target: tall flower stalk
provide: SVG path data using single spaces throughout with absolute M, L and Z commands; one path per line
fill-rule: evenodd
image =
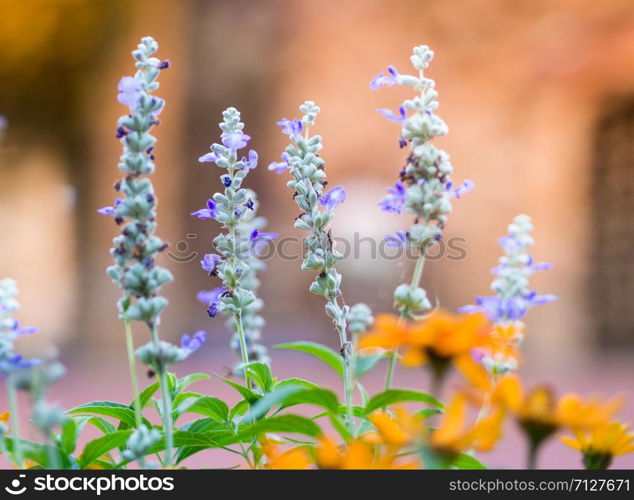
M 146 176 L 154 172 L 154 146 L 156 139 L 150 133 L 152 128 L 159 123 L 157 117 L 164 107 L 165 101 L 151 94 L 160 86 L 157 81 L 160 71 L 168 67 L 169 63 L 152 56 L 159 49 L 156 41 L 150 37 L 144 37 L 132 53 L 137 71 L 135 75 L 122 77 L 118 87 L 118 101 L 128 107 L 130 112 L 119 119 L 116 134 L 124 148 L 118 167 L 126 175 L 115 184 L 115 191 L 121 195 L 113 206 L 100 209 L 100 213 L 113 216 L 117 225 L 122 227 L 121 234 L 114 238 L 111 251 L 115 264 L 108 268 L 108 273 L 116 284 L 124 291 L 118 303 L 119 315 L 124 323 L 130 370 L 137 417 L 137 428 L 141 422 L 141 409 L 133 352 L 134 347 L 130 321 L 143 321 L 148 327 L 154 349 L 160 351 L 161 343 L 158 332 L 161 312 L 169 302 L 158 294 L 162 285 L 172 280 L 172 274 L 154 263 L 156 255 L 168 246 L 155 234 L 157 200 L 150 180 Z M 170 465 L 172 460 L 172 434 L 171 405 L 165 365 L 161 363 L 157 373 L 161 387 L 162 401 L 162 417 L 166 443 L 164 465 Z
M 370 83 L 371 90 L 396 85 L 410 86 L 416 92 L 416 96 L 403 102 L 396 113 L 388 109 L 378 109 L 380 114 L 402 126 L 398 145 L 402 148 L 409 147 L 406 163 L 399 173 L 399 179 L 379 203 L 382 210 L 394 214 L 408 213 L 415 216 L 414 224 L 408 229 L 387 238 L 387 243 L 393 246 L 405 246 L 419 250 L 411 281 L 398 286 L 394 293 L 394 305 L 400 313 L 401 320 L 416 319 L 431 308 L 426 292 L 420 285 L 424 268 L 426 249 L 441 238 L 449 214 L 452 210 L 452 198 L 458 198 L 474 186 L 470 180 L 455 188 L 451 179 L 453 169 L 448 154 L 431 143 L 434 138 L 448 134 L 448 126 L 434 113 L 439 105 L 434 81 L 426 77 L 424 73 L 433 57 L 433 53 L 427 46 L 423 45 L 414 48 L 410 59 L 419 76 L 400 74 L 394 66 L 389 66 L 386 73 L 380 73 Z M 398 350 L 393 349 L 386 376 L 386 388 L 391 387 Z
M 535 263 L 533 258 L 527 251 L 535 243 L 531 235 L 533 227 L 530 217 L 522 214 L 515 217 L 508 227 L 508 234 L 499 239 L 499 243 L 505 254 L 499 258 L 498 265 L 491 270 L 494 276 L 491 287 L 495 295 L 476 298 L 476 304 L 462 307 L 461 312 L 483 312 L 493 324 L 491 335 L 492 345 L 480 351 L 479 356 L 486 369 L 495 377 L 517 369 L 518 365 L 519 348 L 524 338 L 525 325 L 522 319 L 533 306 L 553 302 L 557 297 L 551 294 L 541 295 L 529 288 L 529 278 L 535 271 L 548 270 L 553 266 L 549 263 Z
M 20 420 L 17 402 L 17 374 L 22 370 L 27 369 L 40 363 L 39 359 L 27 359 L 16 353 L 14 343 L 16 339 L 23 335 L 35 333 L 36 329 L 32 327 L 21 327 L 18 321 L 12 316 L 19 307 L 17 283 L 12 279 L 7 278 L 0 281 L 0 371 L 7 379 L 7 405 L 9 409 L 13 434 L 14 452 L 13 461 L 19 468 L 23 467 L 23 456 L 20 431 Z
M 266 350 L 258 342 L 264 321 L 258 313 L 264 304 L 255 296 L 259 283 L 255 273 L 264 266 L 257 256 L 259 247 L 277 236 L 273 233 L 261 232 L 265 219 L 255 217 L 257 200 L 253 191 L 242 186 L 249 171 L 257 167 L 258 158 L 257 151 L 249 150 L 246 157 L 239 157 L 239 151 L 247 146 L 251 137 L 243 132 L 244 127 L 237 109 L 230 107 L 223 112 L 223 120 L 219 125 L 221 132 L 221 144 L 215 143 L 210 146 L 211 151 L 198 159 L 203 163 L 214 163 L 226 172 L 219 176 L 225 191 L 215 193 L 203 209 L 193 212 L 192 215 L 201 219 L 212 219 L 221 223 L 226 232 L 219 235 L 212 241 L 217 254 L 205 254 L 200 266 L 211 276 L 217 276 L 222 282 L 222 286 L 208 292 L 200 292 L 197 297 L 206 304 L 208 316 L 215 318 L 219 312 L 228 318 L 228 324 L 234 332 L 232 347 L 239 351 L 241 361 L 233 372 L 244 375 L 246 385 L 250 387 L 250 380 L 246 365 L 253 361 L 267 362 Z
M 294 227 L 307 231 L 311 234 L 305 239 L 305 257 L 302 263 L 302 269 L 317 271 L 318 275 L 310 286 L 310 291 L 323 296 L 326 300 L 325 311 L 332 320 L 339 337 L 340 351 L 344 366 L 344 393 L 348 424 L 352 427 L 352 394 L 354 386 L 353 367 L 355 354 L 353 345 L 348 338 L 347 319 L 350 310 L 341 297 L 341 275 L 336 268 L 337 263 L 343 259 L 343 255 L 335 248 L 329 226 L 334 216 L 334 209 L 346 200 L 346 192 L 343 186 L 338 186 L 324 192 L 327 185 L 324 160 L 318 154 L 323 147 L 321 137 L 317 135 L 310 135 L 310 129 L 314 124 L 320 109 L 313 101 L 306 101 L 299 108 L 303 115 L 301 119 L 283 119 L 277 123 L 284 134 L 288 135 L 291 143 L 282 154 L 282 162 L 273 162 L 268 168 L 279 173 L 288 170 L 293 178 L 287 184 L 294 192 L 293 198 L 302 212 L 296 219 Z M 366 307 L 356 309 L 357 315 L 371 316 L 370 310 Z M 366 318 L 365 324 L 369 324 L 371 320 Z

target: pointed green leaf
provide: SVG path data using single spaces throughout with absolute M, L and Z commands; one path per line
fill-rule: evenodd
M 113 449 L 118 448 L 124 445 L 133 431 L 129 430 L 123 431 L 116 431 L 91 441 L 86 445 L 79 459 L 80 468 L 84 469 L 92 464 L 95 460 L 99 459 L 104 455 Z
M 343 360 L 339 353 L 336 352 L 328 347 L 315 342 L 305 341 L 299 341 L 297 342 L 279 344 L 273 347 L 280 349 L 294 350 L 306 353 L 319 359 L 329 366 L 343 379 L 344 374 L 344 365 Z
M 405 402 L 418 402 L 427 403 L 438 407 L 443 408 L 443 404 L 439 401 L 430 395 L 422 392 L 402 389 L 389 389 L 373 396 L 367 404 L 365 410 L 366 414 L 369 414 L 376 410 L 389 406 L 396 403 Z

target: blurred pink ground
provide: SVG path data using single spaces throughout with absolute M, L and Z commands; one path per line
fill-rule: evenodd
M 128 402 L 130 398 L 128 371 L 124 361 L 124 354 L 105 353 L 99 360 L 74 359 L 66 361 L 69 373 L 51 392 L 50 399 L 60 403 L 67 409 L 92 400 L 108 400 Z M 586 395 L 593 394 L 607 396 L 619 393 L 626 395 L 631 394 L 634 366 L 630 360 L 611 357 L 602 359 L 598 358 L 583 366 L 567 367 L 564 373 L 522 371 L 523 377 L 528 385 L 547 382 L 553 385 L 559 395 L 566 391 L 574 391 Z M 299 377 L 321 382 L 329 388 L 338 389 L 338 382 L 335 376 L 319 362 L 301 353 L 273 351 L 274 372 L 278 378 Z M 493 452 L 477 455 L 489 468 L 522 468 L 525 460 L 525 442 L 512 422 L 507 422 L 503 440 Z M 207 345 L 191 359 L 176 370 L 181 375 L 190 372 L 227 373 L 227 349 L 218 345 Z M 553 438 L 542 450 L 539 461 L 539 468 L 580 468 L 580 455 Z M 239 465 L 237 456 L 226 451 L 203 451 L 189 459 L 182 465 L 198 468 L 221 468 Z M 426 371 L 398 369 L 394 387 L 424 390 L 429 386 Z M 229 386 L 212 378 L 195 384 L 191 389 L 233 402 L 237 400 L 235 392 Z M 385 366 L 379 365 L 378 369 L 366 376 L 363 381 L 370 392 L 382 389 Z M 613 468 L 634 469 L 634 454 L 614 459 Z M 619 415 L 624 421 L 634 422 L 634 401 L 628 400 Z M 91 430 L 85 432 L 84 441 L 99 436 L 98 432 Z M 452 379 L 445 385 L 445 389 L 457 383 L 458 379 Z M 5 406 L 6 395 L 1 393 L 2 408 Z M 31 429 L 27 437 L 36 438 Z M 142 375 L 142 384 L 148 380 Z M 6 469 L 7 463 L 2 462 L 1 466 Z

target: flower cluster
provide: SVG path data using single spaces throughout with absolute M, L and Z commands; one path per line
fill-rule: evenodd
M 310 135 L 309 130 L 314 124 L 320 109 L 313 101 L 306 101 L 299 108 L 303 115 L 301 119 L 283 119 L 277 123 L 283 134 L 288 135 L 291 143 L 282 154 L 282 161 L 270 164 L 269 169 L 280 173 L 288 169 L 292 178 L 286 185 L 294 191 L 293 199 L 302 212 L 295 220 L 294 227 L 311 233 L 304 241 L 305 251 L 302 269 L 315 271 L 319 273 L 310 286 L 310 291 L 326 298 L 325 310 L 338 332 L 345 371 L 344 385 L 347 407 L 351 407 L 352 376 L 351 371 L 354 356 L 352 343 L 348 340 L 347 319 L 350 310 L 349 306 L 339 304 L 340 291 L 342 277 L 335 266 L 343 259 L 343 255 L 335 248 L 329 227 L 334 215 L 334 209 L 346 200 L 346 192 L 343 186 L 337 186 L 326 191 L 327 184 L 324 161 L 318 154 L 323 147 L 320 135 Z M 355 330 L 363 324 L 368 325 L 372 323 L 371 312 L 367 306 L 361 305 L 354 310 Z
M 22 327 L 19 323 L 13 316 L 14 312 L 19 308 L 19 302 L 17 301 L 18 289 L 16 282 L 12 279 L 7 278 L 0 280 L 0 371 L 6 375 L 16 370 L 31 367 L 41 362 L 37 359 L 26 359 L 22 355 L 14 353 L 14 343 L 16 339 L 23 335 L 35 333 L 37 329 L 33 327 Z
M 391 245 L 407 245 L 421 250 L 421 261 L 426 248 L 442 237 L 442 231 L 452 207 L 452 201 L 473 188 L 473 184 L 470 180 L 456 187 L 451 179 L 453 169 L 447 153 L 430 143 L 436 137 L 446 135 L 449 130 L 441 118 L 435 114 L 438 104 L 434 81 L 424 76 L 424 70 L 428 68 L 434 53 L 425 45 L 414 48 L 411 63 L 419 72 L 418 76 L 400 74 L 393 66 L 389 66 L 387 72 L 377 75 L 369 85 L 374 90 L 383 87 L 397 85 L 409 86 L 420 94 L 400 104 L 397 114 L 387 109 L 378 109 L 379 113 L 402 126 L 399 145 L 403 148 L 409 144 L 410 150 L 406 163 L 399 173 L 399 179 L 393 187 L 388 188 L 388 195 L 379 202 L 381 209 L 387 212 L 399 214 L 405 212 L 415 216 L 415 223 L 408 231 L 400 231 L 394 236 L 387 236 L 387 242 Z M 412 284 L 402 284 L 395 291 L 395 305 L 405 318 L 427 310 L 431 307 L 424 290 L 418 284 L 421 276 L 416 276 Z
M 480 352 L 483 363 L 492 374 L 500 374 L 517 368 L 518 360 L 518 348 L 524 336 L 524 325 L 521 320 L 531 307 L 556 300 L 556 296 L 550 294 L 540 295 L 535 291 L 529 289 L 529 277 L 536 271 L 550 269 L 552 264 L 544 263 L 534 263 L 533 257 L 526 252 L 533 244 L 531 219 L 526 215 L 517 215 L 509 226 L 507 235 L 498 240 L 505 254 L 499 259 L 498 267 L 491 269 L 495 277 L 490 287 L 496 295 L 476 298 L 476 305 L 466 306 L 460 309 L 464 312 L 483 312 L 494 324 L 491 336 L 491 345 Z
M 210 291 L 203 291 L 198 294 L 198 299 L 207 305 L 207 313 L 212 318 L 221 313 L 226 316 L 228 325 L 234 333 L 231 346 L 240 353 L 241 361 L 235 371 L 240 372 L 243 366 L 251 361 L 268 361 L 265 347 L 258 343 L 265 320 L 258 314 L 264 303 L 254 295 L 259 285 L 256 274 L 265 265 L 257 258 L 262 247 L 278 235 L 261 231 L 266 221 L 260 217 L 256 217 L 257 205 L 256 193 L 242 186 L 249 171 L 257 167 L 258 157 L 256 150 L 249 150 L 247 156 L 239 157 L 239 151 L 247 146 L 251 137 L 243 132 L 244 125 L 240 120 L 240 113 L 234 108 L 228 108 L 223 113 L 223 120 L 220 124 L 221 134 L 221 144 L 215 143 L 210 146 L 211 152 L 199 157 L 201 163 L 212 162 L 226 171 L 220 177 L 225 191 L 216 193 L 206 202 L 206 207 L 190 214 L 201 219 L 212 219 L 220 222 L 227 233 L 219 235 L 212 241 L 218 254 L 205 254 L 201 262 L 202 269 L 212 276 L 221 278 L 222 286 Z
M 167 305 L 167 300 L 157 294 L 162 285 L 172 280 L 171 273 L 155 263 L 156 254 L 168 246 L 155 234 L 157 200 L 150 180 L 144 176 L 154 172 L 154 146 L 156 139 L 150 133 L 152 128 L 158 124 L 157 116 L 164 107 L 164 101 L 150 94 L 159 87 L 157 79 L 162 69 L 168 67 L 168 63 L 152 56 L 158 49 L 158 44 L 150 37 L 144 37 L 133 54 L 138 70 L 134 77 L 126 76 L 121 79 L 118 89 L 118 101 L 129 108 L 130 113 L 119 118 L 116 135 L 124 148 L 118 167 L 126 176 L 115 183 L 115 190 L 124 197 L 116 199 L 114 205 L 99 209 L 100 213 L 113 216 L 117 224 L 123 226 L 120 235 L 114 238 L 111 254 L 116 264 L 108 268 L 108 273 L 124 292 L 119 304 L 120 317 L 146 322 L 151 329 L 158 324 L 159 314 Z

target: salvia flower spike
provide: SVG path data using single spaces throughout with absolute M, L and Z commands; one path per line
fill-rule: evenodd
M 418 76 L 400 74 L 394 67 L 390 66 L 387 71 L 376 76 L 369 85 L 372 90 L 387 86 L 400 85 L 410 86 L 418 95 L 403 102 L 396 113 L 380 108 L 378 112 L 401 127 L 399 142 L 400 147 L 410 147 L 406 163 L 399 173 L 399 179 L 393 186 L 388 188 L 388 194 L 378 203 L 382 210 L 391 213 L 409 213 L 415 217 L 415 222 L 409 229 L 387 237 L 388 245 L 406 245 L 421 250 L 412 282 L 398 286 L 394 293 L 395 306 L 404 318 L 413 317 L 430 309 L 431 305 L 424 290 L 419 286 L 423 266 L 425 249 L 440 239 L 449 213 L 452 209 L 452 198 L 458 198 L 474 187 L 470 180 L 456 187 L 451 180 L 453 170 L 448 154 L 431 143 L 434 138 L 448 134 L 448 128 L 442 119 L 435 114 L 438 104 L 434 81 L 424 76 L 424 70 L 428 68 L 434 54 L 426 45 L 414 47 L 411 59 L 412 65 L 419 71 Z
M 532 236 L 533 225 L 529 216 L 521 214 L 516 216 L 508 227 L 508 234 L 499 239 L 499 243 L 505 254 L 499 258 L 498 265 L 491 270 L 494 276 L 491 287 L 495 295 L 476 298 L 476 304 L 462 307 L 461 312 L 482 312 L 494 323 L 492 334 L 494 342 L 491 347 L 482 351 L 482 363 L 493 375 L 499 375 L 518 368 L 517 349 L 522 342 L 525 328 L 522 319 L 532 306 L 548 303 L 558 299 L 555 295 L 549 294 L 541 295 L 529 288 L 529 278 L 535 271 L 551 269 L 552 265 L 548 263 L 535 263 L 528 250 L 534 243 Z
M 115 263 L 108 268 L 108 273 L 116 284 L 123 290 L 123 295 L 118 304 L 120 316 L 125 326 L 130 369 L 136 408 L 137 428 L 141 423 L 141 409 L 138 397 L 138 385 L 132 353 L 134 349 L 130 324 L 131 319 L 146 323 L 151 333 L 151 343 L 137 350 L 137 355 L 158 373 L 161 387 L 163 408 L 162 414 L 166 443 L 164 463 L 171 464 L 172 429 L 169 391 L 167 386 L 166 367 L 180 356 L 173 356 L 174 348 L 166 349 L 167 343 L 160 341 L 158 334 L 161 312 L 169 302 L 159 294 L 162 285 L 173 279 L 169 271 L 157 265 L 155 261 L 157 254 L 168 246 L 155 234 L 157 198 L 150 180 L 147 176 L 155 171 L 154 154 L 156 138 L 150 134 L 153 127 L 159 123 L 157 118 L 165 104 L 164 100 L 151 94 L 159 87 L 158 76 L 169 64 L 153 56 L 158 50 L 158 43 L 152 37 L 144 37 L 132 54 L 137 70 L 136 75 L 123 77 L 118 86 L 118 101 L 129 108 L 129 113 L 119 119 L 115 134 L 124 148 L 118 167 L 126 175 L 114 185 L 118 196 L 113 205 L 97 210 L 103 214 L 113 216 L 117 225 L 121 226 L 121 234 L 114 238 L 111 253 Z
M 351 411 L 353 382 L 352 369 L 354 355 L 353 346 L 348 337 L 347 322 L 350 307 L 339 303 L 341 296 L 341 275 L 336 268 L 337 263 L 343 259 L 343 255 L 335 248 L 329 227 L 334 215 L 334 209 L 346 200 L 346 191 L 342 185 L 326 190 L 327 183 L 323 160 L 318 153 L 323 148 L 321 136 L 317 135 L 310 136 L 309 130 L 314 124 L 320 109 L 313 101 L 306 101 L 299 108 L 303 115 L 301 119 L 283 119 L 277 123 L 281 128 L 282 133 L 289 136 L 291 143 L 282 154 L 282 161 L 270 164 L 268 169 L 280 173 L 289 169 L 292 179 L 286 185 L 295 192 L 293 198 L 302 212 L 296 219 L 294 227 L 310 232 L 304 243 L 306 252 L 301 269 L 316 271 L 317 275 L 309 290 L 326 298 L 326 312 L 333 322 L 339 336 L 341 352 L 344 362 L 344 389 L 348 414 L 348 421 L 351 426 L 352 419 Z M 363 323 L 367 325 L 371 323 L 371 312 L 367 306 L 355 308 L 355 328 Z
M 199 157 L 200 163 L 214 163 L 223 170 L 220 180 L 224 188 L 223 192 L 216 192 L 203 209 L 195 211 L 190 215 L 204 219 L 214 219 L 221 223 L 226 232 L 218 235 L 213 241 L 215 253 L 206 254 L 201 261 L 201 268 L 211 276 L 217 276 L 223 284 L 213 290 L 199 292 L 198 299 L 207 305 L 207 314 L 213 318 L 219 313 L 227 317 L 227 324 L 234 333 L 231 344 L 240 355 L 241 361 L 234 369 L 235 374 L 244 375 L 248 386 L 249 379 L 244 367 L 251 362 L 258 361 L 267 363 L 269 359 L 263 346 L 258 343 L 265 320 L 258 314 L 264 303 L 254 295 L 259 285 L 256 273 L 265 266 L 258 257 L 262 247 L 278 235 L 261 231 L 266 221 L 256 216 L 257 200 L 255 192 L 242 186 L 249 171 L 257 167 L 258 157 L 256 150 L 250 150 L 242 157 L 240 151 L 247 146 L 251 136 L 244 133 L 239 111 L 231 106 L 223 112 L 223 120 L 219 125 L 221 132 L 221 143 L 211 144 L 211 152 Z

